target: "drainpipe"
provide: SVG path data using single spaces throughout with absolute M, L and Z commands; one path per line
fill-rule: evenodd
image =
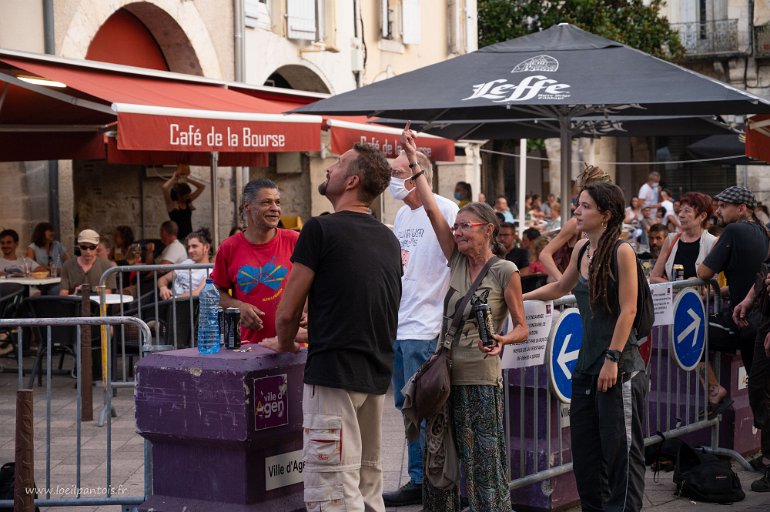
M 55 231 L 60 234 L 59 187 L 59 168 L 57 160 L 50 160 L 48 163 L 48 171 L 49 191 L 48 202 L 49 220 L 53 226 Z M 54 22 L 54 17 L 53 0 L 43 0 L 44 45 L 44 51 L 48 54 L 55 55 Z
M 234 78 L 236 82 L 244 82 L 245 52 L 244 22 L 245 18 L 244 0 L 233 0 L 234 22 Z M 233 169 L 233 185 L 235 189 L 233 196 L 237 205 L 241 203 L 241 195 L 243 186 L 248 182 L 249 176 L 249 167 L 238 166 Z M 236 206 L 234 214 L 233 225 L 238 226 L 241 224 L 239 217 L 238 209 Z

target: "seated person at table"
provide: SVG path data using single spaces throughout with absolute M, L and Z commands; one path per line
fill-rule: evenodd
M 77 241 L 80 251 L 80 256 L 67 260 L 62 269 L 59 295 L 65 296 L 75 293 L 79 293 L 82 285 L 88 284 L 92 293 L 96 293 L 100 278 L 104 272 L 111 268 L 110 262 L 96 257 L 96 250 L 100 240 L 100 235 L 95 231 L 88 228 L 79 233 Z M 106 283 L 108 293 L 115 288 L 115 274 L 111 274 Z
M 48 222 L 41 222 L 36 225 L 32 234 L 32 241 L 26 250 L 26 257 L 34 260 L 40 265 L 44 267 L 50 267 L 51 263 L 58 260 L 57 265 L 63 264 L 69 257 L 60 241 L 54 239 L 56 234 L 52 224 Z
M 192 288 L 192 296 L 197 297 L 205 284 L 206 278 L 211 271 L 207 269 L 183 269 L 167 273 L 158 280 L 159 292 L 161 299 L 166 300 L 175 297 L 180 298 L 189 297 Z M 182 264 L 210 263 L 209 255 L 211 244 L 210 234 L 207 228 L 201 228 L 187 235 L 186 242 L 189 258 L 183 261 Z
M 165 248 L 158 257 L 154 258 L 155 245 L 152 241 L 146 244 L 146 253 L 145 263 L 150 264 L 181 264 L 187 257 L 187 252 L 184 246 L 177 238 L 178 230 L 177 224 L 173 221 L 166 221 L 161 224 L 160 231 L 160 238 Z
M 40 266 L 31 259 L 17 256 L 16 252 L 18 248 L 19 236 L 15 230 L 11 229 L 5 229 L 0 232 L 0 250 L 2 254 L 0 257 L 0 275 L 12 277 L 21 277 L 25 276 L 25 261 L 28 271 L 46 270 L 45 267 Z

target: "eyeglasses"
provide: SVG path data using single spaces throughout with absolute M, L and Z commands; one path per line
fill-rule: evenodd
M 94 245 L 79 245 L 80 250 L 83 251 L 95 251 L 97 247 Z
M 460 230 L 464 231 L 468 230 L 472 227 L 482 226 L 488 224 L 483 222 L 464 222 L 466 223 L 455 224 L 451 227 L 451 231 L 455 232 L 456 231 Z

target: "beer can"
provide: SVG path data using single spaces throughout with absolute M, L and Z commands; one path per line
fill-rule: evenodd
M 230 349 L 236 349 L 241 347 L 240 328 L 240 312 L 239 308 L 229 307 L 224 311 L 224 331 L 223 335 L 225 348 Z
M 674 281 L 679 281 L 684 280 L 684 266 L 681 264 L 674 264 L 673 267 Z
M 224 339 L 224 328 L 225 322 L 224 309 L 221 307 L 217 307 L 217 316 L 219 335 L 219 342 L 222 346 Z

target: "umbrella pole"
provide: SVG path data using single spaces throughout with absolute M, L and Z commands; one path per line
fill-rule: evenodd
M 560 145 L 561 149 L 560 154 L 561 162 L 560 166 L 561 178 L 561 225 L 565 226 L 570 217 L 570 210 L 571 188 L 570 184 L 571 174 L 571 136 L 570 117 L 566 115 L 559 115 L 560 137 Z
M 518 209 L 519 233 L 521 234 L 525 228 L 526 210 L 525 212 L 526 192 L 526 159 L 527 139 L 520 139 L 519 162 L 520 165 L 519 178 Z
M 214 251 L 218 246 L 219 241 L 218 206 L 217 183 L 218 152 L 211 152 L 210 155 L 211 159 L 210 170 L 211 192 L 212 224 L 212 235 L 213 239 L 212 242 Z

